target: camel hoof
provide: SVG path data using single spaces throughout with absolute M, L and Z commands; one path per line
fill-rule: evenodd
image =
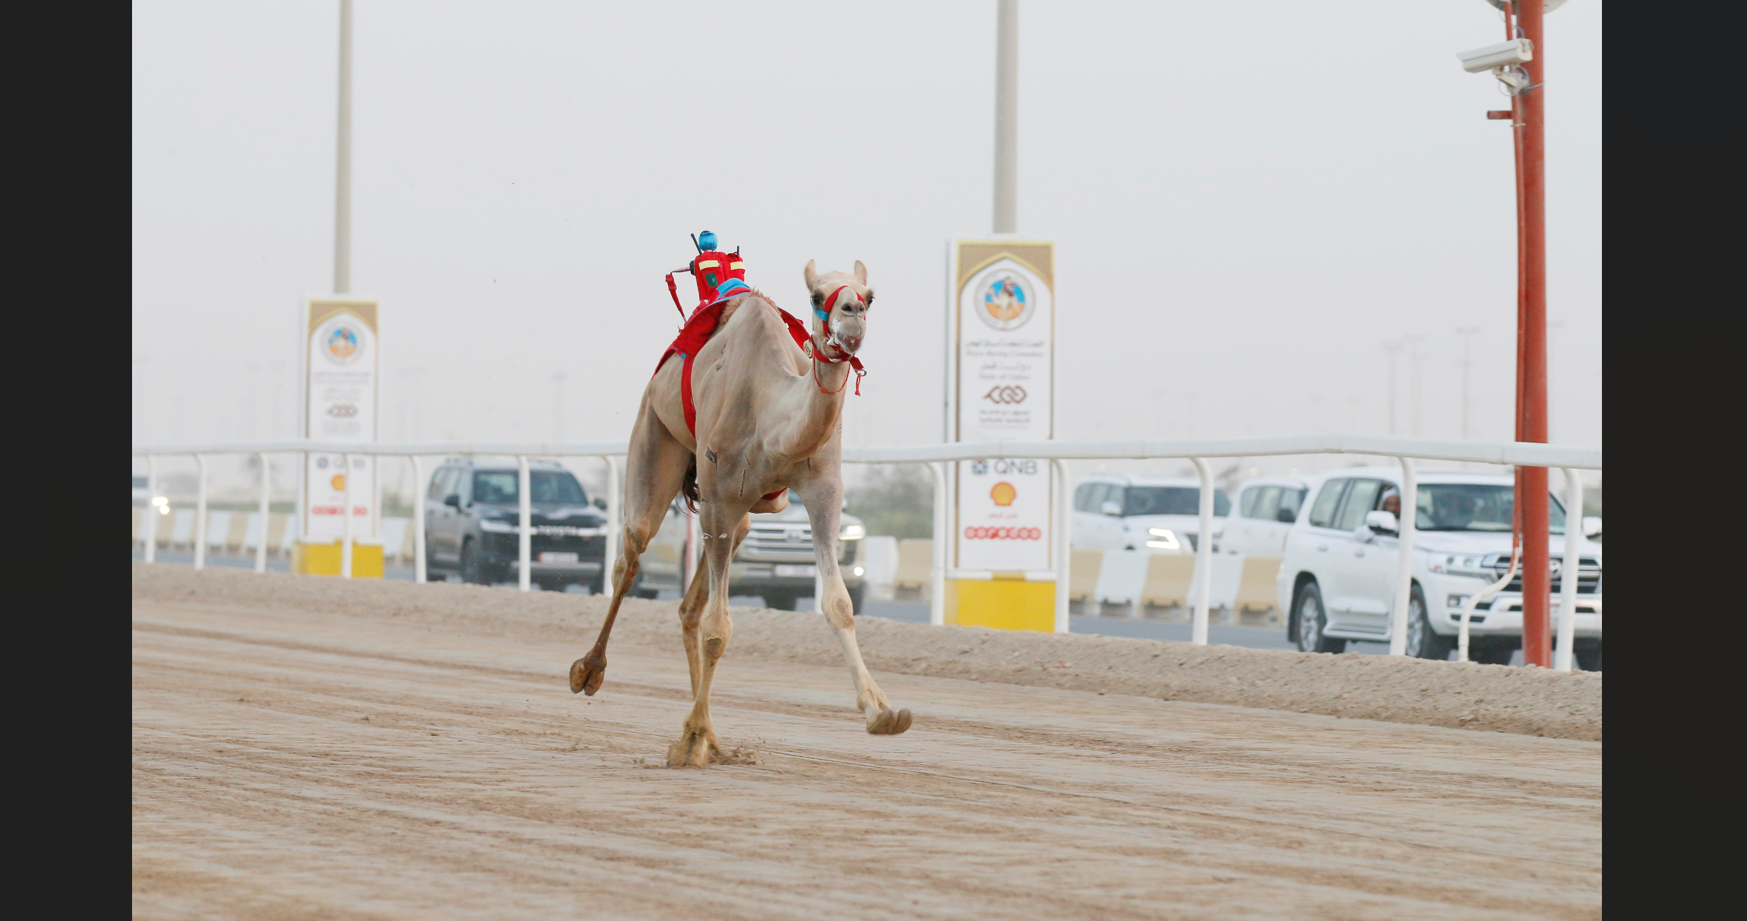
M 912 724 L 912 714 L 908 709 L 896 710 L 887 709 L 880 712 L 869 725 L 867 730 L 869 734 L 880 735 L 894 735 L 904 733 Z
M 584 693 L 588 696 L 593 696 L 603 684 L 606 667 L 605 657 L 598 658 L 588 657 L 576 660 L 571 667 L 569 675 L 570 690 L 574 693 Z
M 713 761 L 721 760 L 722 755 L 712 731 L 701 733 L 688 731 L 670 747 L 667 759 L 668 768 L 705 767 Z

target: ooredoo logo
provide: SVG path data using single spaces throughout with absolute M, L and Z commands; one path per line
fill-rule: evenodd
M 327 415 L 338 418 L 349 418 L 357 416 L 359 411 L 355 404 L 345 403 L 336 403 L 331 405 L 326 412 Z
M 1040 528 L 1026 527 L 981 527 L 974 526 L 965 528 L 964 537 L 969 540 L 1040 540 L 1042 535 Z

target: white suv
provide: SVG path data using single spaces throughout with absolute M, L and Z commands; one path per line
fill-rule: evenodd
M 1143 550 L 1168 553 L 1195 553 L 1199 527 L 1199 481 L 1193 478 L 1114 475 L 1098 475 L 1083 481 L 1075 488 L 1070 543 L 1073 548 L 1099 550 Z M 1214 501 L 1213 550 L 1217 551 L 1221 530 L 1231 506 L 1225 492 L 1216 489 Z
M 1348 640 L 1388 641 L 1397 576 L 1398 546 L 1394 517 L 1382 509 L 1389 492 L 1401 487 L 1398 467 L 1364 467 L 1325 473 L 1311 502 L 1305 504 L 1288 535 L 1276 587 L 1282 610 L 1288 612 L 1288 637 L 1306 652 L 1341 652 Z M 1445 659 L 1455 646 L 1462 607 L 1469 597 L 1503 576 L 1509 566 L 1514 496 L 1511 475 L 1429 471 L 1418 474 L 1416 522 L 1407 640 L 1408 654 L 1424 658 Z M 1521 574 L 1505 590 L 1478 605 L 1470 621 L 1470 657 L 1477 662 L 1507 664 L 1522 642 Z M 1602 651 L 1601 545 L 1580 536 L 1574 653 L 1578 667 L 1599 671 Z M 1555 495 L 1550 504 L 1552 575 L 1556 610 L 1564 551 L 1565 511 Z M 1600 534 L 1600 518 L 1583 519 L 1581 531 Z
M 1314 478 L 1303 476 L 1256 477 L 1244 482 L 1239 489 L 1236 511 L 1228 517 L 1220 543 L 1222 550 L 1226 553 L 1278 558 L 1282 553 L 1286 539 L 1314 482 Z

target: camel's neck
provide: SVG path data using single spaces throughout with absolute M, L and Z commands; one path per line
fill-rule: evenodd
M 795 460 L 815 455 L 824 448 L 839 429 L 844 401 L 851 369 L 847 362 L 829 363 L 813 358 L 808 363 L 808 373 L 797 379 L 792 378 L 792 399 L 782 401 L 794 408 L 772 441 L 778 453 Z

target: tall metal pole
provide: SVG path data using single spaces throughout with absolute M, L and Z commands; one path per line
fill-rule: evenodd
M 1404 336 L 1405 342 L 1411 345 L 1408 355 L 1410 366 L 1410 433 L 1416 437 L 1422 435 L 1421 392 L 1423 360 L 1426 357 L 1420 348 L 1425 336 Z
M 1518 404 L 1521 423 L 1520 442 L 1547 443 L 1546 300 L 1544 110 L 1546 48 L 1543 30 L 1544 0 L 1518 0 L 1516 5 L 1523 36 L 1533 43 L 1533 60 L 1524 65 L 1529 86 L 1513 98 L 1519 102 L 1521 149 L 1519 180 L 1522 206 L 1521 289 L 1520 315 L 1522 370 Z M 1518 506 L 1522 511 L 1524 552 L 1523 643 L 1525 664 L 1551 667 L 1549 507 L 1549 477 L 1545 467 L 1520 468 Z
M 334 274 L 334 293 L 348 293 L 350 288 L 351 127 L 352 97 L 352 34 L 353 0 L 340 0 L 340 24 L 336 177 L 336 208 Z
M 1471 359 L 1470 354 L 1471 336 L 1480 331 L 1478 326 L 1456 328 L 1455 332 L 1463 338 L 1462 373 L 1462 388 L 1461 437 L 1465 440 L 1470 437 L 1470 387 Z
M 1385 341 L 1383 347 L 1389 358 L 1388 407 L 1387 413 L 1388 425 L 1388 434 L 1393 435 L 1397 434 L 1397 397 L 1396 358 L 1405 343 Z
M 1016 233 L 1017 92 L 1018 72 L 1017 64 L 1018 0 L 998 0 L 994 179 L 993 229 L 995 233 Z

